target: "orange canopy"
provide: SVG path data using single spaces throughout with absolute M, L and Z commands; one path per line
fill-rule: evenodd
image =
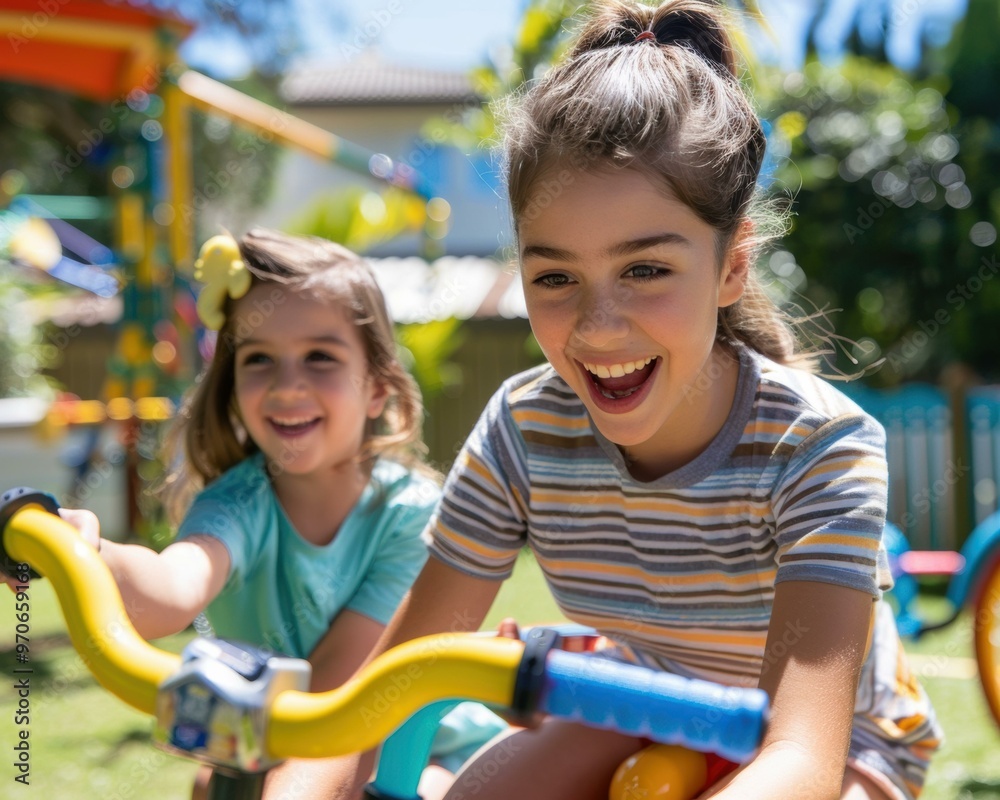
M 192 26 L 176 17 L 127 5 L 123 2 L 107 3 L 96 0 L 0 0 L 0 80 L 38 85 L 67 92 L 105 103 L 117 98 L 123 99 L 134 87 L 152 91 L 159 83 L 166 60 L 171 59 L 174 46 L 190 33 Z

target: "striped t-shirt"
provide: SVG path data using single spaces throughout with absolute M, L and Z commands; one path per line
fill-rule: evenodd
M 599 433 L 578 397 L 548 364 L 509 379 L 493 397 L 458 458 L 445 486 L 444 498 L 430 526 L 431 553 L 451 566 L 478 577 L 507 578 L 521 546 L 530 546 L 562 611 L 571 620 L 592 626 L 624 648 L 626 656 L 674 673 L 732 684 L 755 684 L 760 674 L 776 582 L 787 580 L 821 581 L 858 589 L 877 597 L 892 584 L 880 535 L 885 521 L 887 478 L 884 432 L 880 425 L 825 381 L 740 348 L 739 381 L 729 416 L 709 447 L 688 464 L 651 482 L 633 479 L 618 448 Z

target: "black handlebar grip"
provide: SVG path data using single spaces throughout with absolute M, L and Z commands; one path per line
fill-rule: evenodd
M 18 563 L 9 557 L 4 546 L 4 536 L 7 525 L 16 512 L 29 505 L 40 505 L 45 511 L 58 515 L 59 507 L 58 501 L 51 494 L 26 487 L 17 487 L 9 490 L 0 495 L 0 572 L 10 577 L 19 578 L 23 575 L 17 571 Z M 29 567 L 29 578 L 39 578 L 39 574 Z

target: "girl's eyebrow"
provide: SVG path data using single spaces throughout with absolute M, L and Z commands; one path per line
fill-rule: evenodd
M 691 241 L 679 233 L 671 232 L 662 233 L 616 243 L 604 251 L 605 257 L 618 257 L 632 254 L 659 246 L 670 245 L 686 247 L 692 247 Z M 550 260 L 568 262 L 576 260 L 576 256 L 570 251 L 544 245 L 527 245 L 521 253 L 522 261 L 531 258 L 541 258 Z
M 343 347 L 349 347 L 348 343 L 342 338 L 334 334 L 328 334 L 316 337 L 306 337 L 303 341 L 319 344 L 331 344 Z M 236 345 L 237 349 L 241 347 L 250 346 L 260 346 L 269 344 L 268 340 L 257 339 L 251 337 L 238 341 Z
M 618 243 L 606 249 L 605 255 L 611 257 L 627 255 L 660 246 L 678 246 L 689 248 L 693 246 L 690 240 L 679 233 L 671 232 L 666 232 L 658 234 Z

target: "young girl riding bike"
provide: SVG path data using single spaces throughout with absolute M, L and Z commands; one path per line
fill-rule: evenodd
M 206 323 L 222 313 L 213 359 L 189 397 L 171 434 L 175 469 L 164 486 L 165 507 L 179 529 L 177 540 L 161 552 L 99 539 L 97 517 L 86 511 L 63 511 L 99 549 L 120 587 L 128 614 L 142 637 L 155 638 L 185 629 L 203 610 L 216 634 L 312 661 L 314 692 L 334 687 L 348 679 L 367 655 L 427 557 L 420 535 L 440 494 L 432 472 L 420 462 L 422 406 L 418 388 L 399 361 L 385 301 L 366 262 L 345 248 L 324 240 L 253 229 L 238 242 L 239 269 L 250 273 L 249 290 L 240 297 L 222 296 L 222 308 L 207 310 Z M 308 773 L 312 764 L 300 761 L 291 768 Z M 283 766 L 269 779 L 280 784 Z
M 734 51 L 719 7 L 699 0 L 673 0 L 655 8 L 624 2 L 601 2 L 565 61 L 540 79 L 511 109 L 506 131 L 506 169 L 528 316 L 548 364 L 510 379 L 494 396 L 453 467 L 429 530 L 432 555 L 377 649 L 448 628 L 457 618 L 478 626 L 523 546 L 530 546 L 563 613 L 595 628 L 613 643 L 604 656 L 734 685 L 761 685 L 772 697 L 772 719 L 761 751 L 750 763 L 707 786 L 703 796 L 722 800 L 917 797 L 939 733 L 926 697 L 908 668 L 883 593 L 891 584 L 883 544 L 887 477 L 884 430 L 857 406 L 813 373 L 810 358 L 796 351 L 795 333 L 765 294 L 752 266 L 761 238 L 754 220 L 766 136 L 739 82 Z M 553 720 L 506 740 L 503 770 L 487 773 L 470 763 L 447 797 L 603 799 L 616 765 L 645 746 L 639 739 Z M 332 797 L 356 791 L 345 778 Z

